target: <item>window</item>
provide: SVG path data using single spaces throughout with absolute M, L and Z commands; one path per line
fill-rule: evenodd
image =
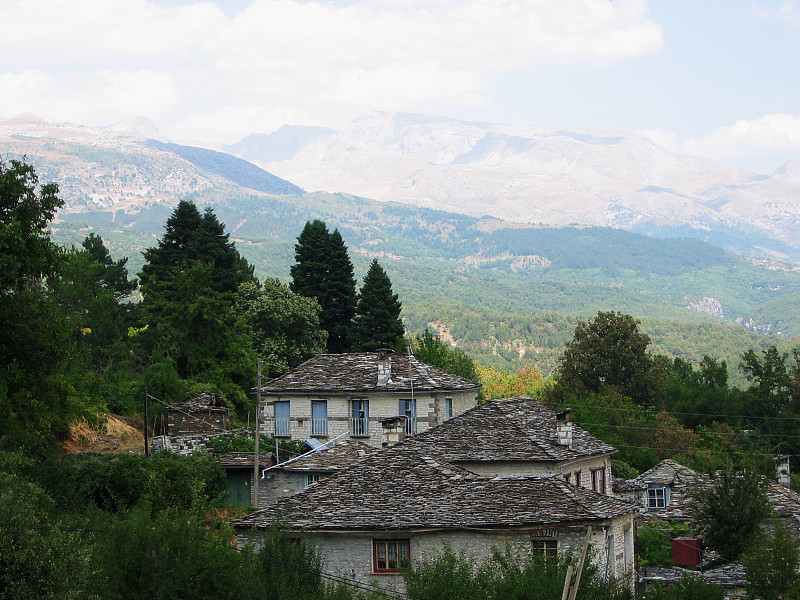
M 604 467 L 600 468 L 591 470 L 592 486 L 592 490 L 601 493 L 605 494 L 605 468 Z
M 567 483 L 571 483 L 570 482 L 571 473 L 568 473 L 564 475 L 564 479 Z
M 304 475 L 304 487 L 307 487 L 312 484 L 322 480 L 325 476 L 321 473 L 308 473 Z
M 576 471 L 575 472 L 575 485 L 577 486 L 581 486 L 581 472 L 582 471 L 578 470 Z
M 667 507 L 667 491 L 665 487 L 658 487 L 656 488 L 648 488 L 647 493 L 647 505 L 649 509 L 662 509 Z
M 416 432 L 416 399 L 399 399 L 399 414 L 406 417 L 405 426 L 405 435 L 414 435 Z
M 453 417 L 452 416 L 452 398 L 446 396 L 445 401 L 445 413 L 444 417 L 446 421 Z
M 533 539 L 531 543 L 532 553 L 533 557 L 550 558 L 557 557 L 557 541 L 553 539 Z
M 275 421 L 275 436 L 290 436 L 290 401 L 274 401 Z
M 311 402 L 312 418 L 312 423 L 311 434 L 314 436 L 327 436 L 327 400 L 317 400 Z
M 410 540 L 406 539 L 399 540 L 373 540 L 373 564 L 375 573 L 396 573 L 408 567 L 410 560 Z
M 358 436 L 369 436 L 369 400 L 352 400 L 351 405 L 351 435 Z

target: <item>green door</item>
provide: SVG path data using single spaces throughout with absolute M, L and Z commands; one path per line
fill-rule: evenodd
M 226 504 L 237 506 L 251 506 L 252 499 L 251 496 L 251 484 L 252 472 L 245 470 L 228 470 L 226 480 L 228 494 Z

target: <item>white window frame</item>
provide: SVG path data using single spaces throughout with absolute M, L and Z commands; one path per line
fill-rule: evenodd
M 311 400 L 311 436 L 328 436 L 328 413 L 327 400 L 323 399 Z M 324 415 L 320 415 L 320 409 L 323 409 Z M 315 406 L 317 409 L 315 412 Z
M 324 474 L 320 473 L 304 473 L 304 487 L 307 487 L 324 479 Z
M 667 508 L 669 501 L 668 488 L 665 486 L 655 487 L 647 487 L 647 505 L 648 509 L 658 510 Z

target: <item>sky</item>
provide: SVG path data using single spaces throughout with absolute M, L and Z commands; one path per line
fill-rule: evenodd
M 339 129 L 368 111 L 413 112 L 482 122 L 527 124 L 566 129 L 598 129 L 644 133 L 666 148 L 769 174 L 788 160 L 800 160 L 800 1 L 780 0 L 359 0 L 0 0 L 0 119 L 30 112 L 47 121 L 103 126 L 134 116 L 148 116 L 162 135 L 176 142 L 218 148 L 254 133 L 270 133 L 285 124 L 326 126 Z

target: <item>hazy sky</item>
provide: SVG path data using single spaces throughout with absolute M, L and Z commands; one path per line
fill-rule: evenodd
M 768 172 L 790 159 L 800 160 L 800 1 L 680 0 L 341 0 L 335 1 L 273 0 L 0 0 L 0 118 L 30 112 L 50 121 L 106 125 L 133 115 L 149 116 L 161 133 L 175 141 L 213 146 L 237 141 L 249 133 L 269 133 L 284 123 L 338 127 L 371 110 L 416 112 L 490 122 L 521 123 L 564 128 L 597 128 L 644 132 L 666 147 Z

